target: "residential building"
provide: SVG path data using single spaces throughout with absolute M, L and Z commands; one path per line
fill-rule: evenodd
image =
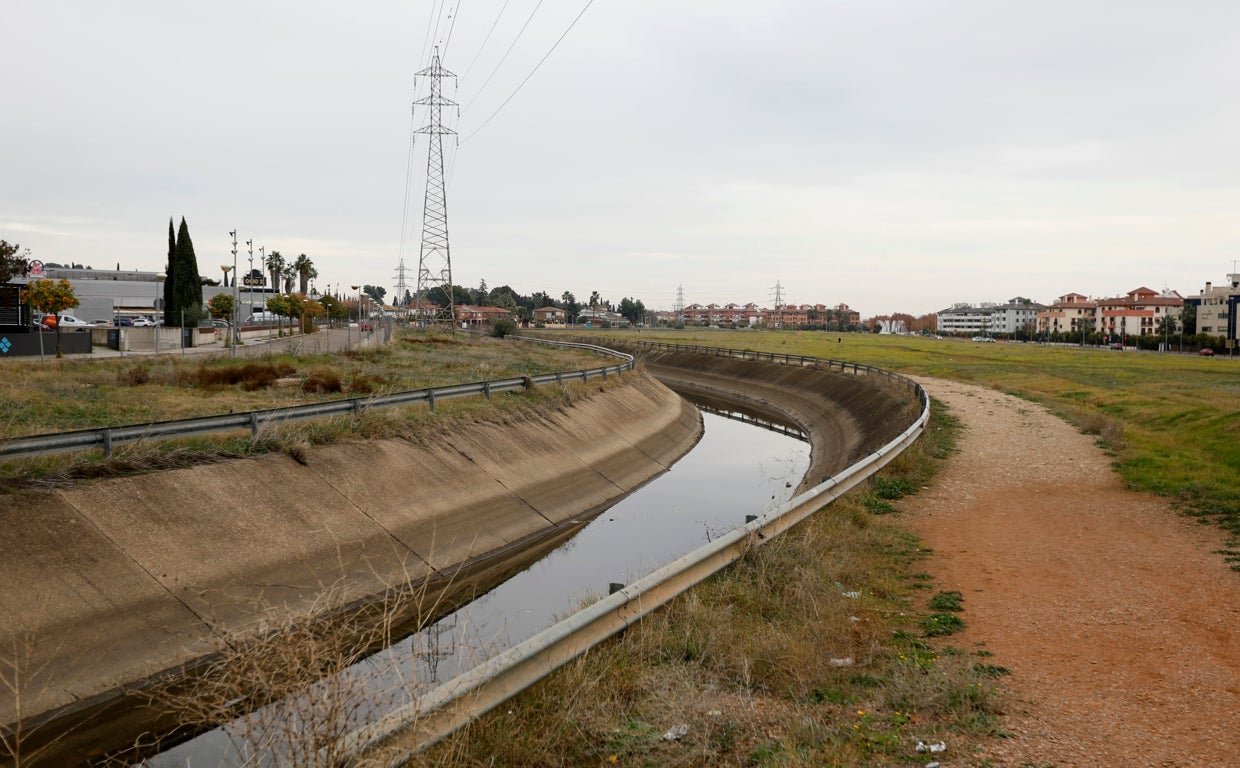
M 1004 304 L 991 307 L 991 317 L 990 332 L 995 333 L 1006 334 L 1026 339 L 1036 331 L 1038 313 L 1046 309 L 1045 305 L 1040 304 L 1024 297 L 1014 297 Z
M 1055 303 L 1036 314 L 1038 334 L 1071 333 L 1082 330 L 1083 326 L 1093 327 L 1097 304 L 1086 296 L 1078 293 L 1069 293 L 1058 298 Z
M 567 311 L 561 308 L 553 306 L 549 306 L 534 309 L 532 313 L 534 324 L 549 328 L 562 328 L 566 326 L 567 320 Z
M 511 311 L 503 308 L 491 306 L 458 305 L 454 306 L 456 321 L 462 324 L 476 327 L 488 324 L 498 320 L 511 319 Z
M 992 326 L 995 303 L 982 303 L 978 306 L 974 306 L 967 303 L 958 303 L 936 313 L 938 328 L 941 333 L 968 335 L 987 335 L 993 332 Z
M 1240 273 L 1228 274 L 1228 284 L 1216 286 L 1208 281 L 1200 295 L 1187 302 L 1196 305 L 1196 332 L 1221 337 L 1231 342 L 1231 346 L 1235 346 L 1238 338 L 1237 313 L 1240 309 Z
M 1129 337 L 1157 334 L 1165 316 L 1178 317 L 1184 305 L 1184 298 L 1174 291 L 1165 291 L 1161 293 L 1142 286 L 1131 291 L 1123 297 L 1097 300 L 1095 329 L 1113 339 L 1121 341 Z

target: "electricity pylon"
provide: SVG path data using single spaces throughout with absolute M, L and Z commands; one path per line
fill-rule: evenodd
M 417 283 L 417 312 L 422 312 L 429 303 L 427 292 L 439 286 L 447 297 L 447 306 L 439 308 L 427 322 L 454 325 L 454 311 L 452 274 L 448 232 L 442 135 L 457 133 L 442 125 L 441 114 L 442 106 L 456 106 L 456 103 L 443 97 L 441 93 L 441 78 L 457 76 L 442 68 L 437 47 L 431 65 L 415 76 L 430 78 L 430 96 L 414 102 L 415 108 L 419 105 L 428 107 L 428 124 L 413 132 L 429 135 L 429 141 L 422 237 Z

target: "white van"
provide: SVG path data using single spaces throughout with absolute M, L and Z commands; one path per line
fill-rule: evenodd
M 280 322 L 281 316 L 273 312 L 265 311 L 261 311 L 251 314 L 246 320 L 246 324 L 268 324 Z

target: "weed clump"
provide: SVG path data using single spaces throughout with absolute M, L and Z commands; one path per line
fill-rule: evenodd
M 931 614 L 922 619 L 921 624 L 925 637 L 939 637 L 948 636 L 964 629 L 966 625 L 961 618 L 953 613 L 945 613 L 941 612 Z
M 198 367 L 191 375 L 193 385 L 203 389 L 217 389 L 239 385 L 246 391 L 254 391 L 268 388 L 282 377 L 291 375 L 297 371 L 290 363 L 279 361 L 261 361 L 238 364 L 214 365 L 205 364 Z
M 963 597 L 959 591 L 938 592 L 929 602 L 929 609 L 937 611 L 943 611 L 960 612 L 964 610 L 962 603 Z
M 309 393 L 327 393 L 342 392 L 343 384 L 340 374 L 332 368 L 316 368 L 302 381 L 302 390 Z
M 117 384 L 121 386 L 139 386 L 148 383 L 151 378 L 151 370 L 149 366 L 145 364 L 140 363 L 127 366 L 117 371 Z

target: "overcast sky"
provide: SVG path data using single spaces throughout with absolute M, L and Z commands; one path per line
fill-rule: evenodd
M 238 230 L 241 267 L 249 266 L 244 240 L 291 257 L 306 252 L 321 272 L 315 287 L 367 283 L 392 289 L 401 256 L 416 287 L 428 139 L 409 140 L 427 114 L 410 114 L 435 42 L 456 79 L 444 91 L 463 107 L 444 116 L 462 141 L 449 137 L 448 213 L 455 283 L 610 298 L 636 297 L 652 308 L 671 308 L 681 284 L 686 302 L 773 302 L 777 283 L 787 303 L 847 303 L 863 314 L 933 312 L 957 302 L 1003 301 L 1019 295 L 1048 303 L 1066 292 L 1113 297 L 1140 286 L 1197 294 L 1206 281 L 1222 282 L 1240 254 L 1240 4 L 1233 0 L 907 0 L 738 2 L 734 0 L 595 0 L 527 83 L 516 90 L 590 0 L 463 0 L 459 3 L 220 0 L 209 2 L 4 0 L 5 64 L 0 70 L 0 237 L 29 248 L 34 259 L 112 269 L 163 269 L 169 217 L 187 218 L 202 273 L 214 277 L 231 258 L 228 231 Z

